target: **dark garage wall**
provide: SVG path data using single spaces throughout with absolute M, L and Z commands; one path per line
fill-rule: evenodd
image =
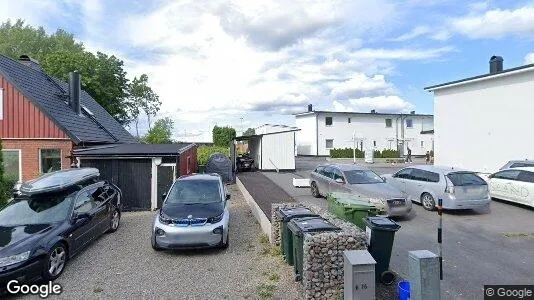
M 81 167 L 92 167 L 100 169 L 101 178 L 108 180 L 118 186 L 122 192 L 122 204 L 124 210 L 151 210 L 151 159 L 81 159 Z

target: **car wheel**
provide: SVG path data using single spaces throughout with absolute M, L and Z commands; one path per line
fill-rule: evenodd
M 45 281 L 49 281 L 54 280 L 59 277 L 62 273 L 66 264 L 67 260 L 67 249 L 64 243 L 57 243 L 52 247 L 47 256 L 46 262 L 45 262 L 42 276 Z
M 156 241 L 156 237 L 154 233 L 152 233 L 151 241 L 151 245 L 153 249 L 153 250 L 158 251 L 162 250 L 161 249 L 158 245 Z
M 316 183 L 314 182 L 312 182 L 311 185 L 311 192 L 313 197 L 318 198 L 321 196 L 319 192 L 319 190 Z
M 435 208 L 436 203 L 435 202 L 434 198 L 428 193 L 423 193 L 421 196 L 421 202 L 424 209 L 429 211 L 433 211 Z
M 120 223 L 120 213 L 118 209 L 116 208 L 115 208 L 110 221 L 110 227 L 107 232 L 110 233 L 116 232 L 119 227 Z

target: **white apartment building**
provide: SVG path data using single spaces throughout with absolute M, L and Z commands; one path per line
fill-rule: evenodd
M 454 166 L 480 172 L 490 173 L 496 171 L 510 160 L 534 159 L 534 140 L 530 131 L 534 126 L 533 112 L 534 108 L 533 94 L 534 88 L 534 64 L 503 70 L 503 58 L 494 55 L 490 60 L 490 72 L 482 75 L 427 87 L 426 90 L 434 93 L 435 127 L 436 132 L 435 141 L 435 164 Z
M 301 130 L 296 132 L 297 155 L 328 156 L 331 148 L 352 148 L 356 137 L 356 147 L 361 150 L 371 149 L 378 150 L 390 149 L 399 150 L 401 154 L 407 153 L 407 146 L 412 150 L 412 155 L 425 155 L 427 151 L 433 150 L 433 115 L 425 114 L 417 114 L 413 111 L 409 114 L 402 114 L 380 113 L 373 110 L 369 113 L 352 112 L 314 111 L 309 104 L 307 112 L 296 114 L 296 126 Z

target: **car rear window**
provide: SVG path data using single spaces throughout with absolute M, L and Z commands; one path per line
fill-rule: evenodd
M 447 175 L 447 176 L 454 186 L 479 185 L 486 185 L 487 183 L 480 177 L 474 173 L 470 172 L 457 172 L 455 173 L 451 173 Z
M 533 167 L 534 165 L 534 164 L 524 163 L 513 163 L 509 168 L 527 167 Z

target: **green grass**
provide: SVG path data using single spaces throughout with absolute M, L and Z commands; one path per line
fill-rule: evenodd
M 276 289 L 276 286 L 271 284 L 261 283 L 261 284 L 257 286 L 256 291 L 257 291 L 257 295 L 262 299 L 268 299 L 272 298 Z
M 265 244 L 269 243 L 269 236 L 268 238 L 267 234 L 261 234 L 259 238 L 259 241 L 261 244 Z
M 280 279 L 280 275 L 279 275 L 275 273 L 272 273 L 268 275 L 268 279 L 271 281 L 279 281 Z

